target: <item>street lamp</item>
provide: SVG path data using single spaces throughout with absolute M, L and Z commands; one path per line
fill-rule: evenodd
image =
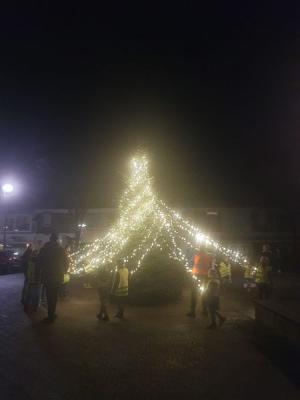
M 1 184 L 1 188 L 3 196 L 4 197 L 6 197 L 10 195 L 14 192 L 14 185 L 8 182 Z M 6 250 L 6 241 L 7 225 L 7 217 L 5 214 L 4 218 L 3 235 L 3 250 Z
M 2 191 L 4 195 L 10 194 L 14 191 L 14 187 L 13 184 L 9 183 L 4 183 L 1 187 Z

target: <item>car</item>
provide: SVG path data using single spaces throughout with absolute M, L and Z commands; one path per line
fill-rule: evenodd
M 13 250 L 5 250 L 0 252 L 0 274 L 3 274 L 13 272 L 20 267 L 20 260 L 18 256 L 18 253 Z

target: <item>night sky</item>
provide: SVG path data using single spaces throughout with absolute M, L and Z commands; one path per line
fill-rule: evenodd
M 19 203 L 27 206 L 50 207 L 107 207 L 116 206 L 126 176 L 128 160 L 139 147 L 149 152 L 156 187 L 162 197 L 174 206 L 263 206 L 298 203 L 300 178 L 298 156 L 299 151 L 300 27 L 298 2 L 272 2 L 269 7 L 255 6 L 253 2 L 226 2 L 204 7 L 200 2 L 182 2 L 180 7 L 142 4 L 132 7 L 115 3 L 110 10 L 101 5 L 96 8 L 70 3 L 56 6 L 41 0 L 30 5 L 2 10 L 0 18 L 1 48 L 0 77 L 0 122 L 1 138 L 0 155 L 1 179 L 12 175 L 20 184 Z

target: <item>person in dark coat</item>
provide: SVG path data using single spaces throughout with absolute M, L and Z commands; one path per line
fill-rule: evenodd
M 21 258 L 21 269 L 24 275 L 24 282 L 22 290 L 21 301 L 22 304 L 25 305 L 25 294 L 27 287 L 27 272 L 29 264 L 29 260 L 31 259 L 33 252 L 32 245 L 30 244 L 27 248 L 23 254 Z
M 54 322 L 56 315 L 55 313 L 56 309 L 57 300 L 59 289 L 63 281 L 64 274 L 65 274 L 68 268 L 68 263 L 66 254 L 63 248 L 59 245 L 58 240 L 58 236 L 55 234 L 51 234 L 49 242 L 44 245 L 40 251 L 38 258 L 38 264 L 41 271 L 41 276 L 42 282 L 45 287 L 47 300 L 48 316 L 44 321 L 50 323 Z

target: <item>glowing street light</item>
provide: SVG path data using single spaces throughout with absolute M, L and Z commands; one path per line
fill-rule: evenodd
M 14 191 L 14 187 L 13 184 L 9 183 L 4 183 L 1 187 L 3 194 L 10 194 Z

